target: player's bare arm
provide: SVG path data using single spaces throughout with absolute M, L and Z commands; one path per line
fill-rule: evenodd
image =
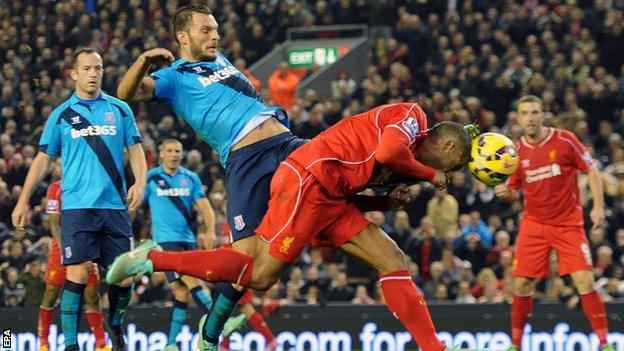
M 146 177 L 147 167 L 145 155 L 142 145 L 139 143 L 129 147 L 128 150 L 131 168 L 136 182 L 129 188 L 127 201 L 129 209 L 131 213 L 135 212 L 140 206 L 142 202 L 144 189 L 146 184 Z
M 592 223 L 592 227 L 593 229 L 606 227 L 607 223 L 606 224 L 604 205 L 604 195 L 602 179 L 601 180 L 600 172 L 595 164 L 592 165 L 588 174 L 589 185 L 591 194 L 592 194 L 593 204 L 592 210 L 590 212 L 590 216 Z
M 39 184 L 47 172 L 52 158 L 51 156 L 43 152 L 39 152 L 33 161 L 31 165 L 24 183 L 24 185 L 12 214 L 12 222 L 16 229 L 23 230 L 26 222 L 26 218 L 28 211 L 28 202 L 37 185 Z
M 118 98 L 128 102 L 133 101 L 148 101 L 153 99 L 154 87 L 154 79 L 146 75 L 151 65 L 155 65 L 159 66 L 169 64 L 174 60 L 174 56 L 169 50 L 161 48 L 155 48 L 141 54 L 125 73 L 120 82 L 117 91 Z
M 409 147 L 410 140 L 408 140 L 395 128 L 388 128 L 383 133 L 375 157 L 376 161 L 387 167 L 395 173 L 407 176 L 411 178 L 425 180 L 431 183 L 437 188 L 444 188 L 446 185 L 446 177 L 443 172 L 434 169 L 422 163 L 415 159 L 412 152 Z
M 201 217 L 202 217 L 205 229 L 204 238 L 204 244 L 206 249 L 212 248 L 216 242 L 215 224 L 216 220 L 214 211 L 210 203 L 207 198 L 201 198 L 196 201 L 195 204 Z

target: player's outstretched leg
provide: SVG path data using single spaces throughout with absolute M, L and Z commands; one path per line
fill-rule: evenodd
M 405 255 L 398 247 L 395 242 L 391 239 L 379 228 L 370 223 L 366 228 L 343 245 L 341 249 L 353 256 L 362 260 L 378 270 L 381 274 L 381 285 L 388 309 L 408 330 L 422 351 L 432 351 L 457 350 L 452 348 L 448 348 L 438 339 L 433 322 L 431 318 L 424 299 L 417 290 L 407 270 L 407 265 Z
M 223 248 L 208 250 L 201 250 L 174 252 L 159 252 L 160 247 L 152 241 L 146 241 L 132 250 L 117 257 L 111 266 L 107 274 L 107 280 L 109 284 L 123 280 L 124 278 L 138 276 L 156 271 L 174 271 L 182 275 L 186 275 L 212 282 L 228 282 L 246 286 L 250 285 L 254 261 L 252 257 L 231 249 Z

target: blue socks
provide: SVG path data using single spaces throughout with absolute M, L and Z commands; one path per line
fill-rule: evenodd
M 121 324 L 122 324 L 124 315 L 131 298 L 131 287 L 122 287 L 115 285 L 110 285 L 108 290 L 109 304 L 108 324 L 109 328 L 119 335 L 122 334 Z
M 212 299 L 201 286 L 196 286 L 190 290 L 191 295 L 197 306 L 197 307 L 201 309 L 204 314 L 209 314 L 212 304 Z
M 184 323 L 187 315 L 187 303 L 179 301 L 175 299 L 173 300 L 174 305 L 172 311 L 169 331 L 167 345 L 176 344 L 176 338 L 178 334 L 179 334 Z
M 82 313 L 82 299 L 86 284 L 81 284 L 66 280 L 64 284 L 61 296 L 60 313 L 62 330 L 65 336 L 65 340 L 66 350 L 78 349 L 77 334 L 80 321 L 80 317 Z
M 202 332 L 205 340 L 209 342 L 217 344 L 221 333 L 225 324 L 237 306 L 244 293 L 234 289 L 230 283 L 218 283 L 215 288 L 217 297 L 212 306 L 208 319 Z

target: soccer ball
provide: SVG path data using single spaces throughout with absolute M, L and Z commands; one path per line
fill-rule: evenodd
M 474 177 L 483 183 L 489 186 L 494 186 L 502 183 L 512 174 L 517 170 L 519 162 L 519 157 L 516 149 L 512 141 L 508 138 L 501 134 L 495 133 L 484 133 L 474 138 L 472 142 L 471 151 L 471 157 L 468 166 L 469 170 Z

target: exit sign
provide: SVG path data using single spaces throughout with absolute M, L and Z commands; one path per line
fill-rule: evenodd
M 349 50 L 346 46 L 344 47 L 327 47 L 305 48 L 293 48 L 287 51 L 287 61 L 291 67 L 300 68 L 309 68 L 314 64 L 321 66 L 331 65 L 335 62 Z

